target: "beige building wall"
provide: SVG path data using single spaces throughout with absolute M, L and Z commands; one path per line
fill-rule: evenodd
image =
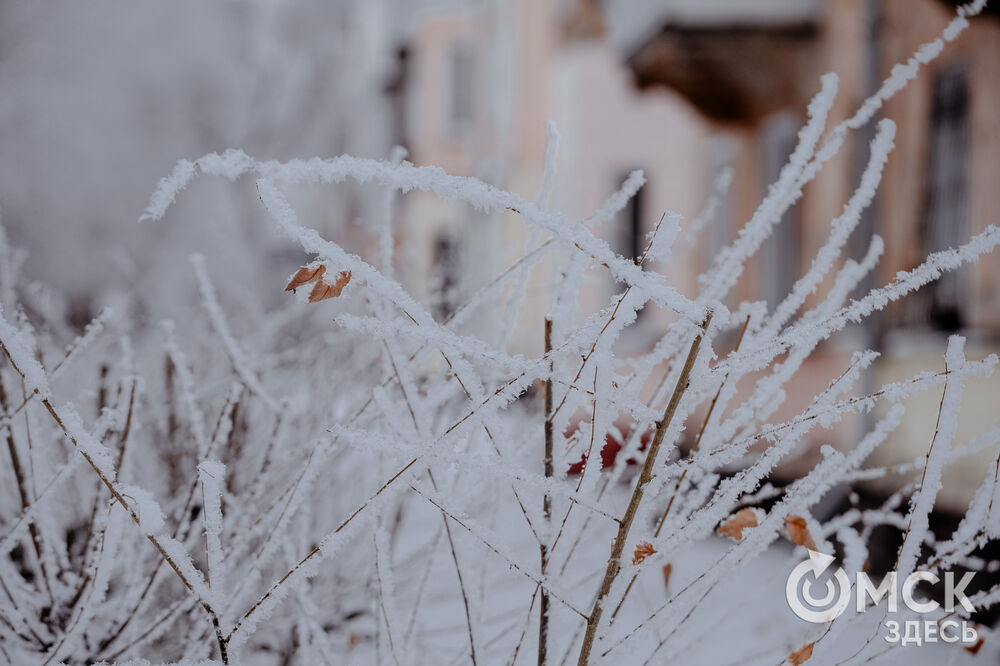
M 482 176 L 533 201 L 538 193 L 546 148 L 545 121 L 554 120 L 561 136 L 558 170 L 550 206 L 577 221 L 591 215 L 618 186 L 629 170 L 644 169 L 648 181 L 643 193 L 643 232 L 651 230 L 665 210 L 678 212 L 690 221 L 703 207 L 708 181 L 698 148 L 706 139 L 706 126 L 695 111 L 678 96 L 667 91 L 640 94 L 631 86 L 630 73 L 610 45 L 601 40 L 567 40 L 563 26 L 547 0 L 523 0 L 505 5 L 503 15 L 496 9 L 467 13 L 447 12 L 424 19 L 412 42 L 415 99 L 411 100 L 412 156 L 415 163 L 437 165 L 452 173 Z M 434 240 L 450 225 L 469 218 L 467 209 L 418 194 L 408 197 L 407 225 L 419 225 L 400 231 L 415 292 L 429 299 L 434 267 Z M 485 247 L 471 250 L 478 260 L 462 280 L 470 290 L 510 264 L 528 243 L 532 232 L 516 215 L 509 214 L 492 224 L 488 241 L 469 239 Z M 457 137 L 448 127 L 450 50 L 463 43 L 476 46 L 475 127 Z M 559 276 L 540 266 L 532 271 L 510 349 L 516 353 L 537 354 L 541 349 L 542 319 L 549 310 Z M 668 270 L 668 278 L 683 291 L 693 294 L 695 277 L 702 267 L 699 253 L 679 253 Z M 585 314 L 597 309 L 617 290 L 611 280 L 595 270 L 594 287 L 580 305 Z M 671 314 L 660 312 L 643 320 L 644 327 L 667 322 Z M 613 243 L 619 230 L 611 225 L 595 231 Z M 495 80 L 497 71 L 514 72 L 506 88 Z M 507 118 L 490 117 L 507 109 Z M 502 302 L 492 316 L 502 316 Z

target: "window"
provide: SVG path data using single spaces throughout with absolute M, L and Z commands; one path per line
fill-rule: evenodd
M 864 34 L 863 61 L 859 90 L 861 97 L 866 98 L 876 93 L 881 83 L 879 67 L 880 27 L 882 19 L 882 8 L 879 0 L 863 0 L 862 6 Z M 878 227 L 879 194 L 877 190 L 873 201 L 861 211 L 859 222 L 855 230 L 848 239 L 848 247 L 851 258 L 860 261 L 868 251 L 872 238 Z M 853 132 L 853 143 L 851 170 L 851 183 L 859 183 L 870 156 L 870 145 L 876 134 L 876 123 L 870 122 Z M 852 294 L 853 298 L 861 298 L 876 286 L 876 271 L 870 271 L 859 283 Z M 873 316 L 854 325 L 869 333 L 875 333 L 880 317 Z
M 706 234 L 705 252 L 700 269 L 707 270 L 721 250 L 730 243 L 730 234 L 733 218 L 733 200 L 731 194 L 732 170 L 731 166 L 737 149 L 733 137 L 723 134 L 713 135 L 708 144 L 708 178 L 711 185 L 705 208 L 701 214 L 705 216 Z
M 447 229 L 440 232 L 435 241 L 433 266 L 431 278 L 431 285 L 433 292 L 435 313 L 442 322 L 455 312 L 458 304 L 458 291 L 460 268 L 460 250 L 457 238 Z
M 924 252 L 930 253 L 960 245 L 968 236 L 968 154 L 969 146 L 967 77 L 963 65 L 955 65 L 939 70 L 934 77 L 928 144 L 928 153 L 920 233 Z M 963 309 L 964 272 L 960 270 L 945 273 L 926 289 L 924 302 L 927 321 L 937 329 L 951 331 L 962 327 L 965 319 Z
M 615 225 L 615 240 L 612 245 L 612 249 L 622 256 L 637 262 L 645 248 L 642 220 L 645 213 L 644 208 L 644 195 L 645 187 L 638 190 L 618 216 Z M 627 175 L 619 179 L 618 186 L 619 188 L 625 181 Z
M 448 53 L 448 72 L 449 98 L 447 106 L 447 131 L 451 136 L 459 138 L 469 135 L 472 131 L 475 123 L 476 63 L 476 53 L 473 43 L 462 41 L 452 45 Z
M 385 87 L 385 91 L 391 116 L 391 129 L 394 145 L 408 146 L 407 117 L 408 91 L 407 83 L 412 75 L 410 65 L 410 51 L 405 45 L 397 49 L 395 63 L 395 68 Z

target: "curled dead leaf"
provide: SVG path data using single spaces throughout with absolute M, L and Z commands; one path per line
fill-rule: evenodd
M 744 508 L 732 516 L 727 520 L 720 524 L 716 532 L 721 535 L 728 536 L 739 542 L 742 538 L 743 530 L 750 527 L 755 527 L 759 524 L 756 512 L 750 508 Z
M 813 652 L 814 642 L 811 642 L 804 645 L 790 654 L 787 659 L 788 663 L 794 666 L 799 666 L 803 663 L 811 658 Z
M 656 552 L 652 545 L 648 542 L 641 542 L 636 545 L 633 555 L 632 564 L 634 565 L 638 565 L 648 557 Z
M 669 585 L 669 582 L 672 571 L 672 564 L 667 564 L 663 566 L 663 575 L 664 583 L 665 587 Z
M 789 537 L 793 543 L 807 548 L 811 550 L 816 550 L 816 545 L 808 529 L 806 521 L 803 517 L 796 515 L 789 515 L 786 519 L 786 527 Z
M 345 286 L 350 282 L 351 274 L 348 270 L 338 274 L 335 282 L 331 285 L 322 280 L 317 281 L 308 299 L 310 303 L 317 302 L 339 296 L 342 292 Z
M 297 288 L 321 279 L 325 271 L 325 266 L 322 264 L 318 266 L 303 266 L 294 274 L 285 288 L 285 292 L 290 290 L 294 292 Z

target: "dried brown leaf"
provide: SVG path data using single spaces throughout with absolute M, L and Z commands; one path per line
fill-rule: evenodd
M 985 641 L 984 637 L 980 636 L 976 642 L 973 645 L 965 646 L 964 649 L 971 654 L 975 655 L 979 652 L 983 645 Z
M 663 575 L 664 583 L 665 587 L 668 586 L 672 571 L 672 564 L 667 564 L 663 566 Z
M 721 523 L 716 532 L 722 535 L 728 536 L 739 542 L 742 538 L 743 530 L 750 527 L 756 527 L 758 524 L 757 516 L 754 510 L 750 508 L 744 508 L 722 523 Z
M 797 650 L 793 651 L 787 658 L 788 663 L 794 666 L 799 666 L 803 663 L 811 658 L 813 652 L 814 642 L 811 642 L 806 644 Z
M 293 291 L 300 287 L 315 281 L 321 279 L 325 271 L 325 265 L 319 265 L 318 267 L 302 266 L 291 279 L 285 288 L 286 291 L 291 290 Z
M 803 546 L 811 550 L 816 550 L 816 545 L 808 529 L 806 521 L 803 517 L 796 515 L 791 515 L 786 518 L 786 527 L 790 540 L 798 545 Z
M 317 302 L 331 298 L 338 297 L 342 292 L 345 286 L 350 282 L 351 274 L 348 270 L 338 274 L 336 281 L 331 285 L 320 279 L 314 287 L 308 299 L 310 303 Z
M 632 564 L 637 565 L 656 552 L 652 545 L 648 542 L 641 542 L 636 545 L 633 556 Z

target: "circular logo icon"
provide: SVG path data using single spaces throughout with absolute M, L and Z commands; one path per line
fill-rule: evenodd
M 810 550 L 809 559 L 802 562 L 791 571 L 786 583 L 786 601 L 793 612 L 800 618 L 812 623 L 823 623 L 831 621 L 843 613 L 850 601 L 850 580 L 842 568 L 838 567 L 831 573 L 824 574 L 834 560 L 832 556 Z M 823 590 L 818 594 L 814 593 L 817 587 Z

